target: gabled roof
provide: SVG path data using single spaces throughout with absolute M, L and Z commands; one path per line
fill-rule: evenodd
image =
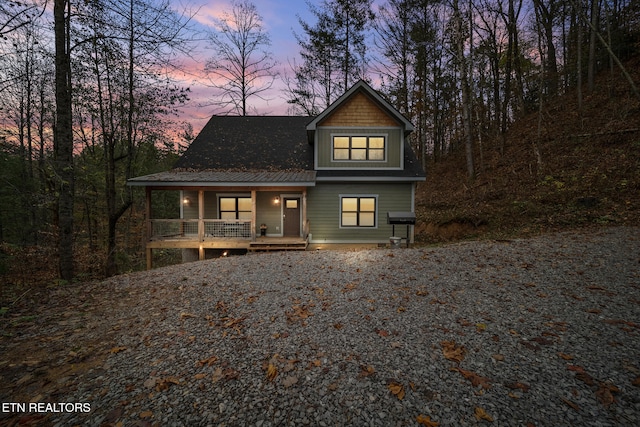
M 190 170 L 247 171 L 253 170 L 268 171 L 290 171 L 313 170 L 313 149 L 307 145 L 305 126 L 312 118 L 308 117 L 283 116 L 213 116 L 177 162 L 173 168 Z
M 361 93 L 403 128 L 406 135 L 415 129 L 410 122 L 365 82 L 361 80 L 317 117 L 281 116 L 213 116 L 170 171 L 130 179 L 128 184 L 139 186 L 253 186 L 313 186 L 318 181 L 360 180 L 409 181 L 424 181 L 425 174 L 413 151 L 406 140 L 404 150 L 404 168 L 400 170 L 371 169 L 367 170 L 351 170 L 347 169 L 314 171 L 314 146 L 308 143 L 318 125 L 352 97 Z
M 413 131 L 414 127 L 410 121 L 388 102 L 382 96 L 363 80 L 360 80 L 335 101 L 330 106 L 308 123 L 307 129 L 310 139 L 312 134 L 320 123 L 327 118 L 339 108 L 345 101 L 353 96 L 357 93 L 363 93 L 371 99 L 388 114 L 402 125 L 406 134 Z

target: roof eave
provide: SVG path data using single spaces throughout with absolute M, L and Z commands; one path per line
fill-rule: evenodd
M 133 186 L 150 187 L 174 187 L 178 188 L 189 187 L 308 187 L 317 185 L 315 181 L 298 181 L 276 182 L 253 182 L 249 181 L 245 182 L 223 182 L 201 181 L 173 181 L 169 182 L 165 181 L 128 181 L 127 185 Z

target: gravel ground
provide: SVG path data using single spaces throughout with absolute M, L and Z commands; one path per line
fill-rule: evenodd
M 78 376 L 63 377 L 67 389 L 52 402 L 89 402 L 92 411 L 48 415 L 47 421 L 55 425 L 195 425 L 256 426 L 305 425 L 402 426 L 406 425 L 583 426 L 640 425 L 640 228 L 614 228 L 588 232 L 552 234 L 524 240 L 472 242 L 433 248 L 265 253 L 211 260 L 121 276 L 94 285 L 91 305 L 96 307 L 74 335 L 104 333 L 110 345 L 103 363 Z

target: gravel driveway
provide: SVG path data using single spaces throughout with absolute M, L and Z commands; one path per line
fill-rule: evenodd
M 640 425 L 640 228 L 613 228 L 575 233 L 552 234 L 525 240 L 472 242 L 433 248 L 265 253 L 204 261 L 123 276 L 85 286 L 82 315 L 57 316 L 55 321 L 71 323 L 73 332 L 60 339 L 71 353 L 66 363 L 91 351 L 105 355 L 102 362 L 78 374 L 59 379 L 61 389 L 46 396 L 42 401 L 89 403 L 91 412 L 49 413 L 39 421 L 56 425 L 235 425 L 265 426 L 298 425 L 328 426 L 345 425 L 367 426 L 424 425 L 456 426 L 479 425 L 507 426 L 610 425 Z M 96 343 L 96 335 L 105 337 L 101 345 Z M 37 332 L 47 335 L 47 324 Z

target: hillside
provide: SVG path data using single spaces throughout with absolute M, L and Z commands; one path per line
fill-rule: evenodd
M 475 159 L 478 174 L 474 181 L 468 181 L 463 150 L 453 153 L 443 160 L 427 165 L 427 181 L 418 187 L 416 207 L 419 224 L 416 229 L 418 243 L 432 243 L 471 238 L 503 238 L 536 234 L 547 231 L 564 230 L 605 225 L 640 225 L 640 102 L 631 92 L 629 85 L 618 72 L 612 77 L 608 71 L 600 75 L 593 93 L 584 93 L 582 118 L 578 115 L 577 94 L 570 93 L 544 106 L 538 135 L 539 115 L 536 111 L 515 122 L 508 134 L 502 155 L 499 141 L 483 141 L 482 153 L 476 148 Z M 637 85 L 640 80 L 640 60 L 636 59 L 626 65 Z

